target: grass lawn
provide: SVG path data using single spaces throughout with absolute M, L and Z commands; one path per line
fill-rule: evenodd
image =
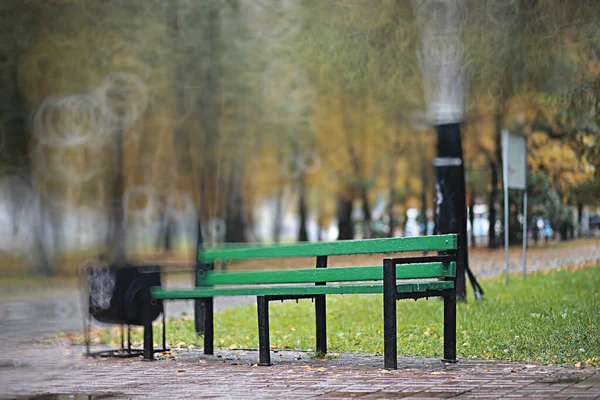
M 525 281 L 516 276 L 512 277 L 509 285 L 505 285 L 503 277 L 481 282 L 486 294 L 482 300 L 459 304 L 457 324 L 457 350 L 459 358 L 476 358 L 547 363 L 567 363 L 600 366 L 600 265 L 585 268 L 540 272 L 529 275 Z M 352 352 L 383 353 L 382 295 L 351 296 L 328 296 L 328 344 L 330 352 Z M 441 357 L 443 353 L 443 304 L 441 299 L 398 301 L 398 350 L 400 354 Z M 299 302 L 271 303 L 270 312 L 271 345 L 278 348 L 315 349 L 314 304 L 306 299 Z M 258 348 L 256 306 L 228 309 L 215 315 L 215 343 L 216 347 L 241 348 Z M 193 321 L 189 317 L 180 319 L 169 318 L 167 328 L 167 343 L 201 346 L 203 341 L 193 333 Z M 99 333 L 102 342 L 117 342 L 117 328 Z M 141 330 L 137 329 L 132 336 L 135 341 L 141 341 Z M 160 323 L 156 323 L 155 342 L 160 339 Z

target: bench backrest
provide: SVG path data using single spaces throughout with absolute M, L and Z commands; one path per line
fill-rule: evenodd
M 242 260 L 271 258 L 312 257 L 322 258 L 328 256 L 425 251 L 455 251 L 457 247 L 457 235 L 440 235 L 416 237 L 337 241 L 338 242 L 304 243 L 291 245 L 267 246 L 232 245 L 201 251 L 199 257 L 205 263 L 211 263 L 218 260 Z M 374 281 L 383 279 L 383 266 L 377 265 L 328 268 L 318 268 L 242 271 L 224 271 L 202 270 L 197 273 L 197 286 L 271 284 L 314 283 L 360 281 Z M 397 279 L 427 279 L 432 278 L 447 279 L 456 277 L 456 263 L 448 260 L 431 260 L 434 262 L 413 262 L 409 265 L 397 265 L 396 269 Z
M 349 255 L 429 251 L 449 251 L 458 249 L 457 235 L 453 234 L 443 235 L 395 238 L 352 240 L 346 240 L 331 242 L 304 243 L 289 245 L 263 246 L 241 245 L 227 245 L 209 249 L 200 249 L 198 255 L 199 262 L 210 263 L 219 260 L 236 260 L 307 257 Z

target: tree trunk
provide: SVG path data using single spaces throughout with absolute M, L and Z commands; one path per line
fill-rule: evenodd
M 226 232 L 225 233 L 225 242 L 230 243 L 239 243 L 246 242 L 246 222 L 244 214 L 243 184 L 244 180 L 244 171 L 240 157 L 234 157 L 233 159 L 228 181 L 226 204 L 225 221 Z
M 489 214 L 488 247 L 490 249 L 496 249 L 498 245 L 495 228 L 497 219 L 497 210 L 496 206 L 499 195 L 499 171 L 501 164 L 501 131 L 500 127 L 501 122 L 501 118 L 497 115 L 496 120 L 495 153 L 493 158 L 490 162 L 490 169 L 491 177 L 490 184 L 491 184 L 489 196 L 488 209 Z
M 284 187 L 283 180 L 279 179 L 276 196 L 275 203 L 275 211 L 273 225 L 273 239 L 275 243 L 280 243 L 281 237 L 282 222 L 283 212 L 283 201 Z
M 42 199 L 41 197 L 38 205 L 34 203 L 33 208 L 37 211 L 36 215 L 37 219 L 33 225 L 35 237 L 35 242 L 37 253 L 37 270 L 41 275 L 50 276 L 52 273 L 52 268 L 46 250 L 44 241 L 45 235 L 45 212 Z
M 368 198 L 368 194 L 366 186 L 362 185 L 361 188 L 361 195 L 363 216 L 364 220 L 363 221 L 363 238 L 368 239 L 372 238 L 372 233 L 371 224 L 372 220 L 369 200 Z
M 317 235 L 317 241 L 320 242 L 323 240 L 323 227 L 321 223 L 321 219 L 319 216 L 318 220 Z
M 299 190 L 298 209 L 298 213 L 300 221 L 299 227 L 298 238 L 298 242 L 304 242 L 308 241 L 307 226 L 307 217 L 306 194 L 306 190 L 305 177 L 302 175 L 299 180 Z
M 200 186 L 201 199 L 200 204 L 200 217 L 207 219 L 209 215 L 208 206 L 218 200 L 218 192 L 208 192 L 209 187 L 216 187 L 215 177 L 218 163 L 215 157 L 219 134 L 219 109 L 218 105 L 219 97 L 220 47 L 220 30 L 221 6 L 220 2 L 210 2 L 205 5 L 198 5 L 203 13 L 203 37 L 205 46 L 202 47 L 201 56 L 208 63 L 202 81 L 203 86 L 201 92 L 199 108 L 200 118 L 204 140 L 203 147 L 203 164 Z
M 387 210 L 389 221 L 389 237 L 394 237 L 395 233 L 394 232 L 396 228 L 396 218 L 394 212 L 394 208 L 396 201 L 397 194 L 395 186 L 396 176 L 395 168 L 390 167 L 388 175 L 389 195 L 388 212 Z
M 203 169 L 197 169 L 198 174 L 199 194 L 197 246 L 197 250 L 203 247 L 203 239 L 201 229 L 203 218 L 209 217 L 208 206 L 209 202 L 208 183 L 217 169 L 214 158 L 218 136 L 219 109 L 217 105 L 218 99 L 218 85 L 220 57 L 219 51 L 220 35 L 220 4 L 211 1 L 202 11 L 207 11 L 201 24 L 204 28 L 203 34 L 204 44 L 200 57 L 208 63 L 205 74 L 201 82 L 203 87 L 199 105 L 200 121 L 204 137 L 203 150 Z M 204 302 L 200 300 L 194 300 L 195 312 L 195 329 L 198 334 L 204 334 Z M 206 268 L 197 257 L 195 270 Z M 177 1 L 173 0 L 173 7 L 177 12 Z
M 126 264 L 125 243 L 126 239 L 123 197 L 125 183 L 124 174 L 124 155 L 123 142 L 124 128 L 120 125 L 115 136 L 116 144 L 116 166 L 112 184 L 111 199 L 111 206 L 110 211 L 111 217 L 112 233 L 109 239 L 109 251 L 111 264 L 118 266 L 122 266 Z
M 354 230 L 352 220 L 352 210 L 353 202 L 351 197 L 346 197 L 340 193 L 338 196 L 338 208 L 337 212 L 339 233 L 338 234 L 338 240 L 348 240 L 354 238 Z
M 469 207 L 469 218 L 471 229 L 470 231 L 471 245 L 472 248 L 476 248 L 476 239 L 474 229 L 474 222 L 475 216 L 474 212 L 475 202 L 475 192 L 474 188 L 471 188 Z
M 466 293 L 465 276 L 468 260 L 466 213 L 465 179 L 460 128 L 458 123 L 437 125 L 438 138 L 437 143 L 436 174 L 436 185 L 438 193 L 437 207 L 439 207 L 437 215 L 437 224 L 438 234 L 447 234 L 452 233 L 459 234 L 459 247 L 457 267 L 457 279 L 456 284 L 457 300 L 466 301 Z
M 427 235 L 427 227 L 428 223 L 427 216 L 427 187 L 428 183 L 427 178 L 427 174 L 425 160 L 426 159 L 422 158 L 421 163 L 421 184 L 422 188 L 421 193 L 421 220 L 423 225 L 423 229 L 422 234 L 423 236 Z
M 566 241 L 568 238 L 568 224 L 567 224 L 563 222 L 563 223 L 560 224 L 559 235 L 561 241 Z
M 577 205 L 577 237 L 581 238 L 582 236 L 583 238 L 583 205 L 580 201 Z
M 368 199 L 368 191 L 365 183 L 360 181 L 359 182 L 360 197 L 362 202 L 363 220 L 363 238 L 371 238 L 371 216 L 370 207 Z M 353 145 L 349 142 L 348 145 L 348 150 L 354 174 L 356 179 L 359 179 L 361 176 L 361 172 L 360 161 L 358 155 L 357 155 Z
M 389 202 L 388 205 L 389 231 L 389 237 L 394 237 L 395 233 L 396 225 L 396 218 L 394 214 L 394 208 L 397 201 L 396 181 L 397 179 L 396 163 L 399 156 L 400 150 L 400 144 L 398 139 L 399 133 L 397 133 L 394 143 L 394 150 L 392 154 L 392 160 L 390 160 L 390 165 L 388 171 Z

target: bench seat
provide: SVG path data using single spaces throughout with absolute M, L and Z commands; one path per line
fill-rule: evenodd
M 153 298 L 164 300 L 205 298 L 217 296 L 264 296 L 295 295 L 348 294 L 383 294 L 383 284 L 346 284 L 344 285 L 310 286 L 304 285 L 289 286 L 249 287 L 239 288 L 205 288 L 183 289 L 168 291 L 155 287 L 152 291 Z M 397 284 L 397 293 L 415 293 L 451 289 L 455 286 L 453 281 L 433 281 L 431 282 L 414 282 Z

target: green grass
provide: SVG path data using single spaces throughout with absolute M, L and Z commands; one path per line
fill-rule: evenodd
M 459 358 L 476 358 L 547 363 L 579 363 L 600 367 L 600 266 L 528 275 L 526 282 L 515 276 L 506 286 L 502 277 L 484 281 L 483 286 L 486 292 L 484 299 L 458 305 L 457 348 Z M 382 299 L 380 295 L 328 296 L 328 343 L 330 352 L 352 352 L 383 353 Z M 443 352 L 443 303 L 440 299 L 398 301 L 398 350 L 400 354 L 441 357 Z M 270 310 L 271 345 L 279 348 L 314 349 L 315 338 L 314 319 L 314 305 L 308 299 L 299 302 L 271 303 Z M 215 342 L 216 347 L 253 348 L 258 347 L 256 306 L 248 306 L 225 310 L 216 315 Z M 190 318 L 177 320 L 170 317 L 167 329 L 167 343 L 201 346 L 203 341 L 193 333 L 193 322 Z M 156 324 L 155 341 L 159 340 L 160 324 Z M 136 331 L 133 339 L 141 340 L 140 331 Z

